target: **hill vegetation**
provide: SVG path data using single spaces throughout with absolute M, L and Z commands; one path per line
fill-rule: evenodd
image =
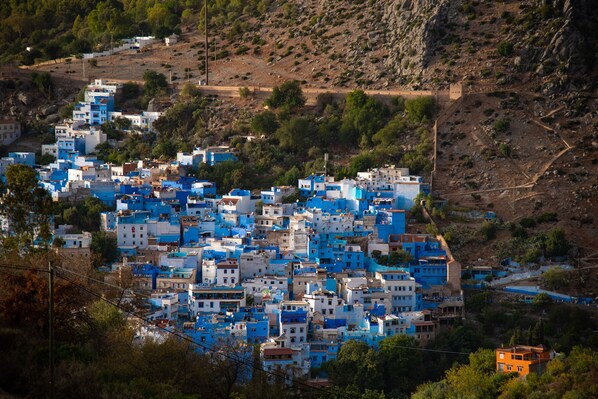
M 218 101 L 205 97 L 188 85 L 184 87 L 177 101 L 154 125 L 159 134 L 129 135 L 117 149 L 106 143 L 97 147 L 98 155 L 107 161 L 121 163 L 129 159 L 150 158 L 175 158 L 177 151 L 191 152 L 195 146 L 215 145 L 227 140 L 237 153 L 238 162 L 226 162 L 213 167 L 202 164 L 198 170 L 192 172 L 202 178 L 215 180 L 223 193 L 234 187 L 261 188 L 277 184 L 295 185 L 299 177 L 324 170 L 324 153 L 330 153 L 328 169 L 336 178 L 353 177 L 361 170 L 392 163 L 410 169 L 413 174 L 428 174 L 431 170 L 431 143 L 430 120 L 435 111 L 434 99 L 426 97 L 409 100 L 397 98 L 388 105 L 358 89 L 349 93 L 344 100 L 321 95 L 316 107 L 304 107 L 305 100 L 299 82 L 289 81 L 275 87 L 273 93 L 265 102 L 271 109 L 261 111 L 246 119 L 237 122 L 233 128 L 216 136 L 212 130 L 206 131 L 213 109 L 218 107 Z M 153 87 L 160 74 L 147 72 L 145 91 Z

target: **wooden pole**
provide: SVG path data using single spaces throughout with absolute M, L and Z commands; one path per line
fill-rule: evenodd
M 209 51 L 208 28 L 208 0 L 204 0 L 204 22 L 205 44 L 205 84 L 208 85 L 209 83 L 209 54 L 208 56 Z

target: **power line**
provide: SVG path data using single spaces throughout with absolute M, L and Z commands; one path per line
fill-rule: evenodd
M 129 288 L 124 288 L 85 275 L 62 267 L 55 266 L 55 269 L 67 272 L 80 277 L 85 278 L 108 287 L 115 288 L 123 291 L 128 290 L 132 291 L 134 294 L 151 299 L 151 296 L 137 292 Z M 471 352 L 465 352 L 453 351 L 434 349 L 396 345 L 390 345 L 393 347 L 410 350 L 413 350 L 425 352 L 438 353 L 456 355 L 469 355 Z M 4 265 L 0 263 L 0 268 L 6 268 L 20 270 L 28 270 L 48 273 L 48 270 L 35 268 L 12 266 Z M 138 317 L 142 317 L 131 312 L 126 311 Z M 70 281 L 74 283 L 71 279 Z
M 17 270 L 28 271 L 34 271 L 48 273 L 50 272 L 46 269 L 36 268 L 23 266 L 13 265 L 15 264 L 0 263 L 0 268 Z
M 118 289 L 123 291 L 128 290 L 132 291 L 134 294 L 151 299 L 151 296 L 135 291 L 129 288 L 125 288 L 90 277 L 59 266 L 54 266 L 55 269 L 73 274 L 82 278 L 88 279 L 95 282 L 109 287 Z M 404 349 L 436 353 L 459 355 L 469 355 L 471 352 L 465 352 L 453 351 L 434 349 L 396 345 L 390 345 L 393 347 Z M 48 273 L 48 270 L 28 267 L 23 267 L 0 264 L 0 268 L 35 271 Z M 143 317 L 127 310 L 127 312 L 137 317 L 143 318 Z M 72 283 L 78 285 L 83 289 L 84 287 L 69 279 Z M 63 276 L 58 276 L 66 280 L 68 279 Z M 144 321 L 149 322 L 149 321 L 144 319 Z
M 224 352 L 222 347 L 216 347 L 200 343 L 185 335 L 158 325 L 154 326 L 160 330 L 184 340 L 209 352 L 213 352 L 248 368 L 252 368 L 262 372 L 282 379 L 285 381 L 289 380 L 296 385 L 302 385 L 324 393 L 331 394 L 328 390 L 291 378 L 286 375 L 277 373 L 272 371 L 265 370 L 254 362 L 248 362 L 245 360 L 234 356 L 228 352 Z M 65 280 L 91 295 L 110 304 L 120 310 L 141 320 L 147 324 L 151 324 L 147 318 L 116 303 L 78 283 L 78 282 L 63 275 L 56 273 L 56 276 Z M 426 352 L 456 355 L 469 355 L 470 353 L 465 352 L 441 350 L 397 345 L 391 345 L 391 347 Z M 55 269 L 73 274 L 83 278 L 89 279 L 98 283 L 124 291 L 127 289 L 111 284 L 107 283 L 61 267 L 55 267 Z M 19 270 L 25 270 L 49 273 L 49 270 L 30 267 L 24 267 L 0 263 L 0 268 Z
M 93 281 L 97 283 L 105 285 L 105 286 L 118 289 L 124 292 L 124 291 L 129 290 L 135 294 L 146 298 L 151 298 L 151 296 L 146 294 L 140 293 L 130 288 L 121 287 L 113 284 L 108 283 L 104 281 L 96 279 L 92 277 L 61 267 L 56 266 L 55 268 L 61 271 L 64 271 L 80 277 L 83 278 Z
M 242 359 L 234 357 L 230 353 L 214 349 L 213 347 L 197 342 L 186 335 L 168 329 L 155 324 L 156 328 L 186 341 L 192 344 L 202 348 L 208 351 L 213 352 L 232 361 L 245 366 L 282 379 L 285 381 L 290 380 L 293 384 L 307 387 L 313 390 L 317 390 L 330 395 L 332 394 L 326 389 L 311 385 L 293 378 L 290 378 L 286 375 L 267 370 L 265 370 L 254 362 L 248 362 Z M 148 324 L 151 322 L 145 317 L 140 315 L 133 311 L 129 310 L 82 285 L 64 275 L 56 274 L 56 276 L 69 282 L 91 295 L 110 304 L 120 310 L 128 314 L 136 317 Z
M 432 349 L 417 347 L 413 347 L 397 345 L 392 345 L 391 343 L 390 347 L 395 348 L 414 350 L 426 352 L 440 353 L 444 354 L 463 355 L 470 355 L 470 353 L 468 352 L 460 352 L 454 351 L 440 350 Z

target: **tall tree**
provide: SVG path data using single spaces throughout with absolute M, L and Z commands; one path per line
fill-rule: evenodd
M 38 181 L 34 169 L 25 165 L 10 165 L 6 171 L 6 185 L 0 198 L 0 214 L 5 222 L 3 227 L 4 233 L 1 237 L 3 250 L 16 250 L 21 254 L 33 245 L 35 239 L 39 238 L 42 245 L 47 244 L 51 237 L 49 225 L 52 212 L 52 201 L 47 191 L 38 186 Z

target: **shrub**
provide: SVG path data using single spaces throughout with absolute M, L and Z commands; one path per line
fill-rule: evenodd
M 546 293 L 541 293 L 537 295 L 533 298 L 532 304 L 537 308 L 545 308 L 552 304 L 553 303 L 553 299 Z
M 511 149 L 507 144 L 503 143 L 502 142 L 499 146 L 498 150 L 502 157 L 509 157 L 511 154 Z
M 501 118 L 502 119 L 498 119 L 494 122 L 493 127 L 496 132 L 506 132 L 510 127 L 510 120 Z
M 250 98 L 252 93 L 248 87 L 244 86 L 239 88 L 239 94 L 241 99 L 245 99 Z
M 427 119 L 431 119 L 434 114 L 436 109 L 436 105 L 433 97 L 429 96 L 425 96 L 405 101 L 405 108 L 410 119 L 416 122 L 422 122 Z
M 548 213 L 544 213 L 537 218 L 537 222 L 540 223 L 549 223 L 558 221 L 557 213 L 551 212 L 546 212 Z
M 497 49 L 497 51 L 500 56 L 504 56 L 504 57 L 512 55 L 514 50 L 513 45 L 511 42 L 506 41 L 502 41 L 498 44 Z
M 536 226 L 536 223 L 534 219 L 532 218 L 524 218 L 520 220 L 520 225 L 525 228 L 532 228 Z
M 497 225 L 495 223 L 487 221 L 484 221 L 480 229 L 480 233 L 484 239 L 485 241 L 489 241 L 495 238 L 496 238 L 497 229 Z
M 284 106 L 290 109 L 300 108 L 304 105 L 306 100 L 302 92 L 299 81 L 295 80 L 293 81 L 285 81 L 282 85 L 274 87 L 273 91 L 269 98 L 265 102 L 266 105 L 273 108 L 279 108 Z
M 546 271 L 542 276 L 542 280 L 545 286 L 550 290 L 558 290 L 563 288 L 567 286 L 568 282 L 568 273 L 563 269 L 559 267 L 553 267 Z

